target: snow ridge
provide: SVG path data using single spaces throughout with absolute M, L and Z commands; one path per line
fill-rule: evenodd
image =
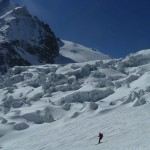
M 91 49 L 87 47 L 83 46 L 79 44 L 64 40 L 61 40 L 58 42 L 60 47 L 59 55 L 61 55 L 57 58 L 56 58 L 55 62 L 57 63 L 61 63 L 62 65 L 62 63 L 66 64 L 67 63 L 80 62 L 84 62 L 96 60 L 101 60 L 110 59 L 110 57 L 109 56 L 102 53 L 93 49 Z

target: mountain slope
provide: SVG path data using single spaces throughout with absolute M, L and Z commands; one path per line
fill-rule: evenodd
M 32 17 L 26 8 L 27 7 L 20 7 L 13 5 L 12 5 L 7 1 L 3 0 L 0 4 L 2 4 L 1 7 L 5 6 L 5 8 L 0 14 L 0 66 L 1 70 L 5 70 L 10 67 L 18 65 L 21 66 L 29 65 L 33 65 L 49 63 L 53 63 L 55 58 L 58 54 L 59 53 L 58 48 L 57 41 L 54 34 L 51 30 L 47 24 L 45 24 L 39 20 L 35 17 Z
M 28 149 L 33 150 L 50 150 L 48 149 L 57 150 L 97 150 L 101 149 L 106 150 L 142 150 L 149 150 L 150 148 L 149 142 L 150 134 L 149 124 L 150 124 L 149 110 L 150 104 L 150 61 L 149 50 L 144 50 L 130 55 L 123 59 L 117 59 L 101 60 L 79 63 L 75 63 L 64 65 L 51 65 L 20 67 L 15 67 L 9 70 L 5 76 L 1 75 L 0 78 L 0 136 L 1 149 L 6 150 L 15 149 L 24 150 Z M 104 137 L 102 140 L 102 144 L 97 145 L 99 132 L 104 133 Z
M 59 40 L 60 49 L 59 53 L 59 57 L 57 58 L 56 58 L 55 62 L 58 63 L 65 63 L 82 62 L 91 61 L 95 60 L 99 60 L 110 59 L 110 57 L 109 56 L 102 53 L 98 51 L 94 50 L 91 49 L 86 47 L 69 41 L 61 40 L 60 42 Z
M 28 11 L 26 7 L 19 7 L 18 5 L 14 5 L 10 4 L 9 0 L 2 0 L 0 3 L 0 65 L 1 73 L 6 72 L 10 68 L 14 66 L 25 66 L 45 64 L 49 64 L 53 63 L 60 64 L 64 64 L 78 62 L 83 62 L 97 60 L 110 59 L 110 57 L 95 50 L 93 50 L 84 46 L 67 41 L 63 40 L 58 40 L 47 24 L 45 24 L 36 17 L 32 17 Z M 60 48 L 60 53 L 58 52 Z

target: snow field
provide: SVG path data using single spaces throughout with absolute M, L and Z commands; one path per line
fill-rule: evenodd
M 95 61 L 63 65 L 49 65 L 25 67 L 15 67 L 9 70 L 7 74 L 0 76 L 0 142 L 3 150 L 17 149 L 22 150 L 30 149 L 33 150 L 50 150 L 71 150 L 79 149 L 77 150 L 97 150 L 101 148 L 105 150 L 111 149 L 112 150 L 142 150 L 149 150 L 149 140 L 150 136 L 149 132 L 150 116 L 149 118 L 150 94 L 150 85 L 149 81 L 150 77 L 149 66 L 150 68 L 149 62 L 142 57 L 142 61 L 147 62 L 144 64 L 138 64 L 133 67 L 129 66 L 124 66 L 124 59 L 114 59 L 105 61 Z M 95 145 L 98 141 L 98 132 L 102 132 L 104 134 L 103 143 L 99 145 Z

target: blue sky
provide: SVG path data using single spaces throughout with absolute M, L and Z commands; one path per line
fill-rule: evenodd
M 63 39 L 68 40 L 82 44 L 86 46 L 98 49 L 102 52 L 109 55 L 113 57 L 123 57 L 130 53 L 132 53 L 142 49 L 146 49 L 150 48 L 150 0 L 10 0 L 14 2 L 19 1 L 28 7 L 28 8 L 32 14 L 36 15 L 45 22 L 49 24 L 53 31 L 54 31 L 55 35 Z

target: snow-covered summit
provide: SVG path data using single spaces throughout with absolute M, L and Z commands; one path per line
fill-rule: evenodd
M 0 66 L 1 70 L 17 65 L 35 65 L 39 64 L 52 63 L 54 62 L 54 57 L 59 54 L 58 53 L 58 49 L 59 50 L 56 37 L 47 24 L 42 23 L 37 17 L 32 17 L 30 13 L 28 11 L 26 7 L 20 7 L 16 5 L 6 4 L 10 2 L 6 0 L 4 0 L 0 3 L 4 4 L 2 6 L 5 11 L 0 12 Z
M 60 49 L 59 54 L 59 56 L 60 57 L 56 58 L 56 63 L 63 63 L 80 62 L 85 62 L 89 61 L 98 60 L 110 59 L 110 57 L 109 56 L 102 53 L 93 49 L 89 48 L 79 44 L 64 40 L 60 40 L 59 43 Z
M 17 7 L 9 11 L 0 17 L 0 28 L 1 38 L 5 40 L 0 42 L 12 41 L 17 40 L 23 40 L 27 42 L 32 45 L 38 45 L 40 40 L 43 38 L 46 33 L 44 28 L 41 27 L 40 22 L 31 16 L 27 10 L 27 8 L 25 7 Z

